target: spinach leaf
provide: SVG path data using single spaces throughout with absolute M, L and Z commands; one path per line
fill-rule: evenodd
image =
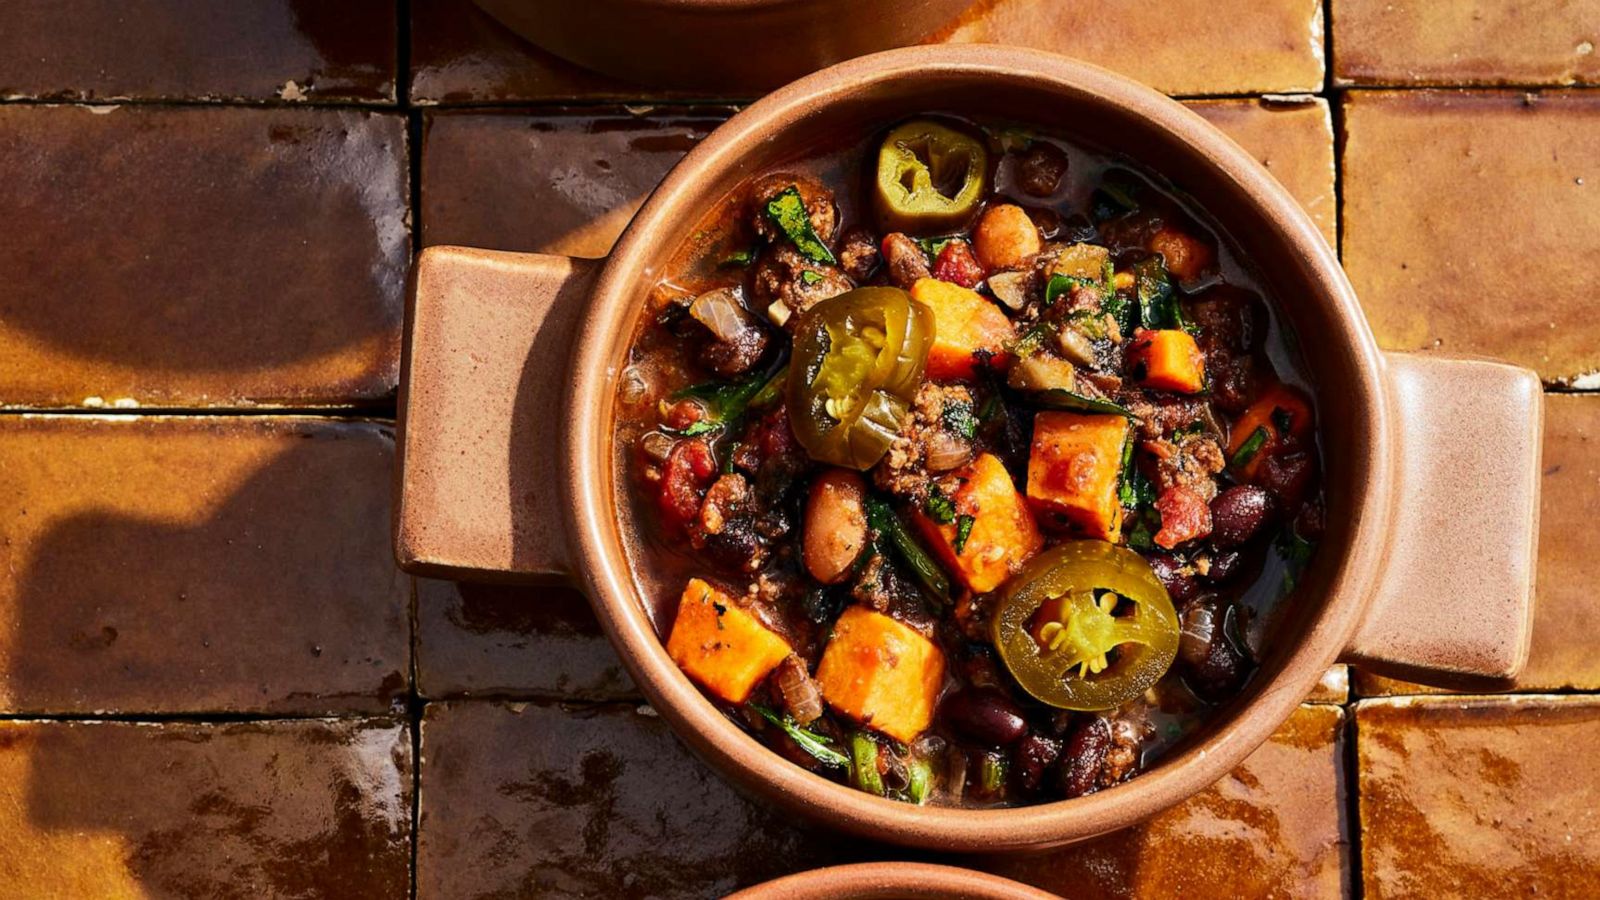
M 766 213 L 775 226 L 792 242 L 801 255 L 816 263 L 835 264 L 836 259 L 812 228 L 804 202 L 797 188 L 792 185 L 772 198 L 766 205 Z
M 773 710 L 751 703 L 751 707 L 769 722 L 784 731 L 800 748 L 826 766 L 833 768 L 844 768 L 849 766 L 851 761 L 847 755 L 831 747 L 831 739 L 803 728 L 796 723 L 787 715 L 780 717 Z

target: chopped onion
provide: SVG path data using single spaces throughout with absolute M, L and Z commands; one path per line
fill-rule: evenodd
M 988 287 L 995 297 L 1012 310 L 1021 310 L 1027 303 L 1027 290 L 1030 273 L 1025 271 L 1009 271 L 996 273 L 988 277 Z
M 690 306 L 690 314 L 716 336 L 719 341 L 736 344 L 751 338 L 751 334 L 757 327 L 743 306 L 735 289 L 721 288 L 699 295 Z
M 947 472 L 963 465 L 972 459 L 973 449 L 970 444 L 941 430 L 928 439 L 926 449 L 926 462 L 928 470 L 932 472 Z
M 1091 368 L 1095 362 L 1095 354 L 1093 346 L 1088 337 L 1075 327 L 1069 325 L 1058 332 L 1058 339 L 1059 349 L 1066 358 L 1080 365 Z
M 664 462 L 670 454 L 677 441 L 660 431 L 652 431 L 646 433 L 640 440 L 641 449 L 648 458 L 658 463 Z

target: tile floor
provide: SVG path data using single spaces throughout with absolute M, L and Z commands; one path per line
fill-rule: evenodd
M 656 92 L 589 75 L 521 43 L 463 0 L 11 0 L 0 14 L 0 214 L 12 251 L 0 256 L 0 894 L 9 897 L 302 897 L 717 896 L 743 884 L 826 862 L 905 854 L 796 827 L 743 798 L 686 753 L 641 702 L 577 593 L 406 579 L 392 565 L 389 537 L 394 404 L 406 269 L 420 247 L 443 242 L 601 257 L 661 175 L 743 99 Z M 1597 784 L 1586 756 L 1598 737 L 1600 601 L 1587 583 L 1598 553 L 1589 511 L 1600 498 L 1600 345 L 1591 272 L 1600 234 L 1600 62 L 1600 4 L 1271 0 L 1233 16 L 1182 0 L 1091 6 L 1040 0 L 990 0 L 942 32 L 941 40 L 1019 42 L 1083 56 L 1181 97 L 1260 158 L 1337 244 L 1384 346 L 1501 355 L 1537 369 L 1549 388 L 1536 636 L 1530 669 L 1512 695 L 1460 698 L 1339 668 L 1280 733 L 1223 782 L 1146 825 L 1041 858 L 961 860 L 1080 897 L 1594 896 L 1600 860 Z

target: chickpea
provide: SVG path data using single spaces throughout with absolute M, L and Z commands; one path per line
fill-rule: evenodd
M 989 271 L 1020 268 L 1043 247 L 1037 227 L 1024 209 L 1012 204 L 1003 204 L 987 208 L 973 232 L 973 246 L 979 261 Z

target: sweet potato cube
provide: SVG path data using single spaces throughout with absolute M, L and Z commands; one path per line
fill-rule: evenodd
M 840 615 L 815 675 L 824 699 L 831 708 L 872 729 L 909 744 L 930 726 L 943 678 L 945 660 L 935 644 L 910 627 L 886 615 L 861 606 L 851 606 Z
M 985 453 L 954 475 L 961 485 L 950 496 L 955 514 L 953 522 L 937 523 L 922 509 L 915 514 L 915 521 L 943 562 L 972 591 L 982 593 L 995 589 L 1019 569 L 1043 545 L 1043 537 L 1025 500 L 1017 490 L 1002 462 L 995 455 Z
M 735 605 L 727 595 L 697 577 L 689 581 L 681 597 L 678 611 L 667 645 L 669 655 L 689 677 L 716 696 L 731 703 L 744 703 L 755 686 L 792 652 L 790 645 L 753 616 Z
M 1184 393 L 1197 393 L 1205 388 L 1204 355 L 1193 337 L 1185 331 L 1174 329 L 1141 332 L 1136 336 L 1129 350 L 1130 363 L 1140 382 L 1149 388 Z
M 1005 346 L 1015 335 L 1010 321 L 999 307 L 971 289 L 930 278 L 923 278 L 914 283 L 910 292 L 913 299 L 929 307 L 934 312 L 935 338 L 928 355 L 926 374 L 931 380 L 973 378 L 980 362 L 980 351 L 986 351 L 997 363 L 1006 357 Z
M 1122 512 L 1118 491 L 1123 446 L 1128 438 L 1129 420 L 1119 415 L 1049 411 L 1039 413 L 1035 418 L 1028 472 L 1027 496 L 1042 514 L 1067 524 L 1088 537 L 1112 541 L 1119 540 Z

